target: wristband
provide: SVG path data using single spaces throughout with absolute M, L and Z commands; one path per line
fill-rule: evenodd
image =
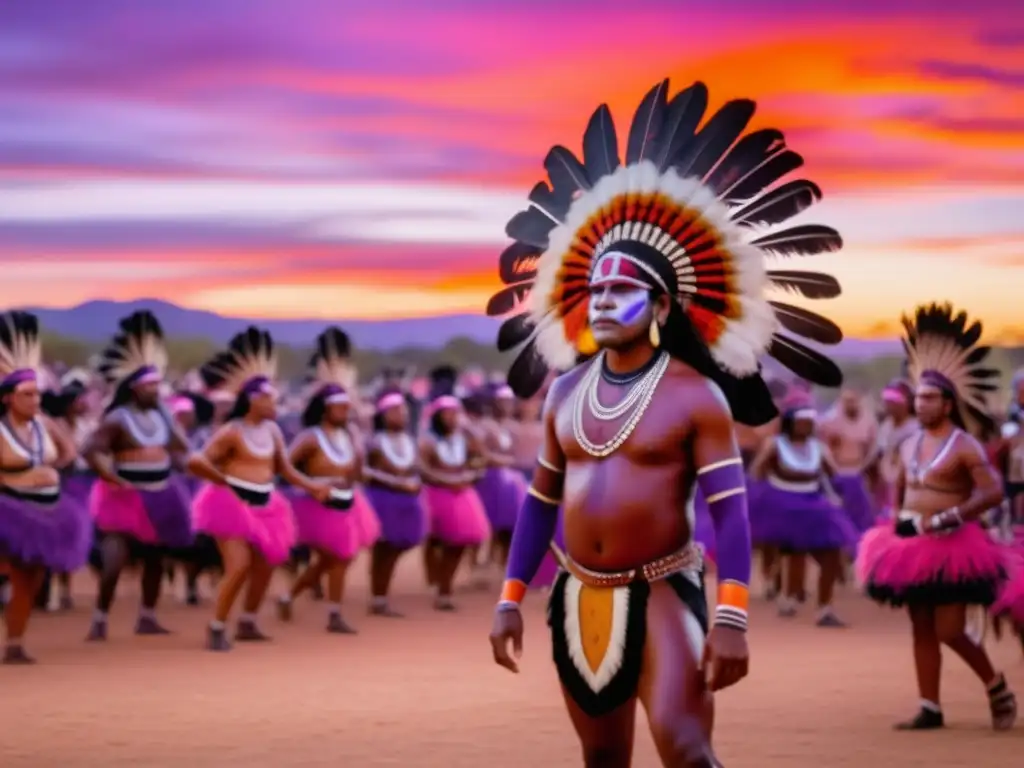
M 965 523 L 958 507 L 944 511 L 932 517 L 929 521 L 928 526 L 929 530 L 938 532 L 951 530 L 959 527 Z
M 527 590 L 527 584 L 519 579 L 510 578 L 505 580 L 499 602 L 499 606 L 506 604 L 512 604 L 518 607 L 524 600 Z
M 748 629 L 749 590 L 747 586 L 736 581 L 727 580 L 720 583 L 718 587 L 717 604 L 715 613 L 714 624 L 744 631 Z
M 499 612 L 520 612 L 520 604 L 515 602 L 502 600 L 498 602 L 496 609 Z

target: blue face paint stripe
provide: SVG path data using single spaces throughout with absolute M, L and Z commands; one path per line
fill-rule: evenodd
M 645 297 L 638 300 L 624 309 L 621 315 L 623 323 L 632 324 L 643 312 L 647 304 L 647 298 Z

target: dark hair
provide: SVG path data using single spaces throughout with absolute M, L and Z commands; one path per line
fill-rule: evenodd
M 431 414 L 429 425 L 429 429 L 434 435 L 441 436 L 445 434 L 444 426 L 442 421 L 442 417 L 445 409 L 438 409 Z
M 242 391 L 237 396 L 231 409 L 224 420 L 225 423 L 243 418 L 247 415 L 251 407 L 251 402 L 248 392 Z
M 134 396 L 133 390 L 130 383 L 130 378 L 126 378 L 119 383 L 116 388 L 112 399 L 104 411 L 104 414 L 108 414 L 120 407 L 124 406 L 130 403 Z
M 304 428 L 309 428 L 320 424 L 324 417 L 326 410 L 326 402 L 325 393 L 321 391 L 314 395 L 307 404 L 301 415 L 301 423 Z

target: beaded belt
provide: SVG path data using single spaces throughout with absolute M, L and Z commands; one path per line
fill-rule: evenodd
M 585 568 L 574 561 L 553 543 L 550 548 L 561 566 L 586 586 L 597 588 L 615 588 L 625 586 L 637 580 L 652 582 L 682 571 L 699 571 L 703 566 L 703 558 L 701 549 L 692 543 L 677 552 L 630 570 L 619 572 L 598 572 Z

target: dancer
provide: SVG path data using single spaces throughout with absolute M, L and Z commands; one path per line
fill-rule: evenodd
M 532 207 L 511 219 L 506 231 L 518 240 L 500 258 L 501 273 L 512 285 L 490 301 L 492 313 L 512 310 L 507 298 L 530 290 L 528 313 L 508 319 L 498 335 L 500 348 L 526 343 L 510 370 L 509 383 L 520 398 L 535 393 L 551 365 L 565 370 L 586 361 L 555 381 L 545 404 L 546 436 L 532 484 L 513 535 L 506 584 L 495 614 L 491 640 L 495 662 L 515 672 L 524 628 L 518 605 L 554 534 L 559 501 L 564 506 L 566 551 L 549 607 L 556 665 L 586 766 L 628 766 L 631 761 L 636 700 L 642 701 L 664 766 L 712 766 L 712 691 L 732 685 L 747 675 L 746 624 L 751 555 L 743 469 L 732 420 L 752 425 L 768 423 L 777 412 L 759 370 L 758 355 L 768 350 L 797 373 L 829 387 L 841 383 L 835 364 L 777 331 L 781 323 L 830 342 L 842 336 L 837 326 L 815 315 L 768 302 L 762 292 L 769 278 L 818 297 L 839 293 L 831 276 L 765 272 L 763 249 L 810 254 L 839 247 L 839 234 L 825 227 L 805 226 L 752 240 L 745 228 L 750 223 L 780 223 L 819 198 L 816 185 L 800 180 L 760 194 L 801 160 L 772 128 L 752 133 L 729 150 L 754 114 L 753 101 L 730 101 L 694 135 L 708 102 L 707 88 L 698 82 L 668 101 L 667 80 L 651 89 L 635 115 L 623 165 L 619 165 L 616 134 L 607 105 L 597 109 L 584 137 L 584 163 L 560 146 L 549 154 L 550 185 L 539 183 L 530 195 Z M 691 498 L 698 485 L 705 495 L 715 526 L 720 587 L 714 627 L 708 640 L 700 557 L 692 542 Z
M 820 424 L 819 435 L 828 448 L 837 469 L 832 481 L 852 522 L 861 533 L 876 524 L 872 497 L 867 486 L 865 474 L 875 458 L 878 439 L 877 423 L 873 415 L 864 408 L 862 395 L 852 390 L 846 390 L 841 393 L 838 404 Z
M 476 487 L 488 516 L 492 532 L 492 553 L 489 559 L 504 568 L 517 513 L 525 498 L 526 485 L 522 475 L 513 468 L 516 457 L 513 420 L 516 404 L 515 397 L 510 387 L 503 385 L 490 388 L 489 394 L 491 417 L 484 420 L 481 425 L 487 467 L 482 478 L 477 482 Z
M 394 571 L 401 555 L 422 543 L 426 534 L 427 520 L 420 494 L 421 487 L 416 442 L 409 433 L 410 415 L 405 394 L 401 390 L 392 388 L 381 392 L 376 401 L 372 435 L 368 444 L 364 475 L 367 482 L 366 491 L 380 522 L 381 534 L 373 548 L 371 564 L 371 597 L 370 614 L 399 619 L 403 615 L 391 607 L 389 596 Z
M 490 529 L 482 503 L 473 486 L 479 476 L 477 465 L 478 455 L 467 432 L 460 424 L 461 403 L 454 395 L 442 388 L 436 389 L 426 412 L 429 423 L 426 433 L 421 438 L 419 451 L 424 503 L 428 517 L 429 538 L 425 547 L 425 561 L 428 583 L 436 588 L 435 609 L 441 611 L 455 611 L 452 595 L 454 579 L 467 548 L 478 547 L 489 537 Z M 435 376 L 435 381 L 443 383 L 441 376 Z
M 373 545 L 380 534 L 380 526 L 372 509 L 364 496 L 356 494 L 355 484 L 360 478 L 363 456 L 362 442 L 349 431 L 351 398 L 348 393 L 355 386 L 356 376 L 350 360 L 350 341 L 339 328 L 329 328 L 317 338 L 317 350 L 310 362 L 318 388 L 301 415 L 302 430 L 295 439 L 289 451 L 292 464 L 308 476 L 330 482 L 332 489 L 330 497 L 324 504 L 301 492 L 293 498 L 298 543 L 310 547 L 313 559 L 278 603 L 279 615 L 283 621 L 291 621 L 293 601 L 305 591 L 319 584 L 325 574 L 328 579 L 328 633 L 355 634 L 356 630 L 342 618 L 342 607 L 346 576 L 350 563 L 360 551 Z
M 242 588 L 246 588 L 242 614 L 238 621 L 235 636 L 236 641 L 264 641 L 269 639 L 258 627 L 257 616 L 275 567 L 284 563 L 297 536 L 291 506 L 274 485 L 275 475 L 304 490 L 321 503 L 326 503 L 331 495 L 331 484 L 312 480 L 296 470 L 289 460 L 281 431 L 275 422 L 277 392 L 272 383 L 278 366 L 270 333 L 251 327 L 232 338 L 227 351 L 216 356 L 202 370 L 208 389 L 235 393 L 235 402 L 225 421 L 200 452 L 191 454 L 188 469 L 208 482 L 203 485 L 193 501 L 193 517 L 196 530 L 216 540 L 225 573 L 219 585 L 215 613 L 208 630 L 207 647 L 214 651 L 230 651 L 225 624 Z
M 895 523 L 883 523 L 865 534 L 857 558 L 857 574 L 872 599 L 882 604 L 908 608 L 913 632 L 914 654 L 921 705 L 915 717 L 896 726 L 902 730 L 936 729 L 945 725 L 939 697 L 942 644 L 961 657 L 986 686 L 994 729 L 1010 729 L 1016 718 L 1016 700 L 1004 677 L 995 671 L 985 650 L 965 632 L 967 608 L 974 605 L 991 606 L 1007 576 L 1009 550 L 989 537 L 978 523 L 979 516 L 1002 500 L 1002 488 L 982 449 L 968 431 L 989 420 L 987 399 L 998 371 L 984 367 L 989 349 L 977 345 L 983 329 L 979 321 L 969 324 L 965 313 L 956 314 L 949 304 L 918 307 L 914 318 L 903 317 L 908 372 L 915 389 L 915 408 L 921 429 L 900 447 L 901 470 L 897 486 L 900 509 Z
M 885 405 L 886 416 L 879 429 L 876 456 L 879 477 L 881 508 L 884 517 L 888 519 L 896 512 L 896 503 L 895 492 L 900 469 L 899 453 L 903 443 L 919 429 L 913 410 L 914 393 L 910 384 L 900 378 L 889 383 L 883 391 L 883 401 Z
M 844 623 L 836 616 L 832 604 L 834 589 L 842 569 L 843 550 L 857 542 L 858 534 L 841 506 L 841 501 L 831 487 L 830 478 L 836 476 L 828 449 L 815 435 L 816 413 L 808 402 L 790 406 L 783 415 L 778 436 L 766 443 L 752 465 L 751 472 L 754 479 L 765 482 L 750 510 L 752 536 L 785 556 L 786 569 L 783 594 L 778 598 L 778 614 L 784 618 L 795 617 L 804 587 L 806 559 L 811 556 L 819 566 L 817 626 L 822 627 L 845 627 Z
M 101 355 L 98 371 L 115 392 L 98 428 L 93 432 L 83 451 L 84 457 L 98 478 L 90 492 L 89 507 L 96 524 L 101 570 L 96 606 L 87 641 L 106 641 L 109 615 L 121 573 L 130 560 L 142 562 L 141 601 L 135 632 L 140 635 L 163 635 L 169 632 L 158 622 L 155 613 L 164 577 L 164 558 L 170 548 L 188 547 L 193 541 L 188 493 L 184 478 L 173 469 L 172 460 L 182 464 L 190 446 L 160 399 L 160 388 L 167 362 L 162 330 L 156 318 L 146 310 L 120 320 L 120 332 Z
M 47 572 L 72 573 L 87 561 L 93 532 L 84 505 L 72 496 L 61 494 L 59 470 L 71 464 L 77 456 L 71 437 L 41 412 L 41 397 L 38 375 L 41 359 L 38 319 L 34 315 L 23 312 L 10 312 L 0 316 L 0 569 L 9 576 L 11 593 L 4 610 L 6 641 L 2 662 L 6 664 L 32 664 L 35 660 L 24 651 L 23 640 L 35 599 Z

